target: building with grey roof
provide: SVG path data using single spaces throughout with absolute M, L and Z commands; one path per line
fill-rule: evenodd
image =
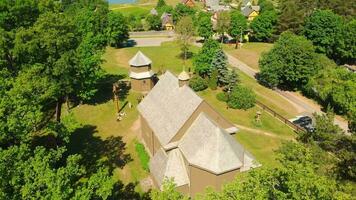
M 202 192 L 208 185 L 219 190 L 222 184 L 232 180 L 237 173 L 259 166 L 252 155 L 247 151 L 236 140 L 231 134 L 237 132 L 237 128 L 216 111 L 200 97 L 191 90 L 187 84 L 179 84 L 180 79 L 189 79 L 189 75 L 183 73 L 179 79 L 171 73 L 168 71 L 161 76 L 159 81 L 141 102 L 138 106 L 140 117 L 142 138 L 148 151 L 151 155 L 150 166 L 150 172 L 156 186 L 161 189 L 165 179 L 173 179 L 176 185 L 178 190 L 190 196 L 194 196 L 197 192 Z
M 140 51 L 138 51 L 133 58 L 129 60 L 130 69 L 129 76 L 131 80 L 131 88 L 134 90 L 142 92 L 146 92 L 150 90 L 151 90 L 154 85 L 154 79 L 155 73 L 152 71 L 151 66 L 152 61 L 145 55 Z

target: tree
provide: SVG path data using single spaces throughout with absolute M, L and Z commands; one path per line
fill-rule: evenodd
M 263 55 L 259 62 L 261 70 L 259 76 L 260 81 L 265 84 L 271 87 L 281 86 L 285 88 L 293 89 L 300 88 L 305 85 L 313 74 L 317 73 L 320 67 L 317 59 L 318 55 L 316 54 L 312 43 L 305 38 L 301 36 L 297 36 L 289 32 L 284 32 L 281 36 L 272 49 L 267 53 Z
M 165 0 L 158 0 L 157 5 L 156 3 L 156 8 L 157 10 L 165 6 L 166 6 L 166 4 Z
M 228 83 L 225 87 L 224 89 L 227 91 L 232 91 L 235 86 L 236 86 L 238 82 L 239 84 L 239 77 L 236 71 L 235 70 L 236 69 L 230 70 L 229 69 L 227 77 Z
M 230 91 L 228 95 L 228 99 L 227 103 L 230 108 L 239 109 L 243 109 L 245 110 L 250 108 L 254 106 L 255 105 L 256 97 L 256 96 L 252 90 L 246 87 L 245 87 L 238 85 L 233 88 L 231 92 Z
M 230 22 L 230 16 L 229 12 L 225 11 L 221 11 L 218 16 L 217 23 L 216 28 L 217 26 L 217 32 L 221 34 L 221 44 L 224 40 L 224 33 L 228 31 L 229 30 Z
M 178 22 L 179 21 L 181 17 L 186 16 L 191 16 L 193 19 L 194 22 L 194 15 L 196 12 L 196 10 L 195 9 L 188 6 L 184 4 L 180 3 L 178 3 L 174 9 L 173 14 L 173 20 L 174 22 Z
M 160 30 L 162 26 L 162 23 L 160 17 L 157 15 L 153 15 L 149 14 L 148 16 L 147 14 L 146 21 L 147 21 L 149 25 L 149 29 L 152 30 Z
M 215 54 L 211 64 L 210 74 L 209 74 L 211 77 L 211 73 L 215 71 L 215 69 L 218 73 L 218 77 L 217 75 L 218 82 L 217 80 L 218 85 L 223 86 L 227 85 L 229 82 L 229 71 L 227 67 L 227 57 L 223 51 L 224 50 L 220 49 L 216 51 L 216 54 Z
M 114 184 L 113 180 L 107 169 L 99 167 L 98 171 L 91 175 L 86 175 L 86 168 L 80 164 L 81 159 L 81 155 L 71 155 L 64 158 L 65 149 L 61 148 L 48 150 L 43 147 L 38 147 L 32 152 L 28 145 L 24 145 L 16 146 L 16 145 L 4 150 L 0 149 L 0 163 L 1 165 L 0 170 L 1 174 L 0 179 L 2 184 L 0 186 L 0 196 L 9 199 L 20 199 L 24 198 L 43 199 L 70 199 L 75 197 L 98 198 L 105 199 L 111 195 Z
M 191 41 L 194 34 L 194 28 L 192 18 L 189 16 L 184 16 L 186 17 L 182 17 L 176 26 L 176 31 L 178 35 L 178 41 L 181 47 L 184 57 L 184 65 L 187 59 L 187 54 L 188 54 Z
M 217 69 L 214 69 L 210 74 L 209 80 L 208 81 L 208 85 L 210 89 L 215 90 L 217 89 L 218 79 L 218 74 L 219 74 Z
M 115 12 L 111 11 L 108 15 L 108 24 L 106 32 L 107 34 L 110 45 L 117 47 L 118 47 L 129 38 L 127 21 L 126 20 L 124 16 L 119 12 Z
M 213 28 L 210 16 L 209 14 L 202 12 L 200 14 L 199 12 L 198 25 L 198 32 L 199 36 L 203 37 L 205 40 L 210 38 L 213 34 Z
M 273 4 L 270 0 L 259 0 L 258 3 L 260 7 L 260 14 L 264 14 L 262 13 L 270 11 L 275 11 L 275 8 Z
M 250 26 L 253 32 L 252 36 L 255 41 L 264 42 L 271 41 L 272 37 L 275 32 L 275 28 L 277 21 L 277 13 L 274 11 L 268 11 L 264 12 L 255 18 L 254 19 L 251 23 Z
M 208 86 L 208 85 L 207 81 L 199 76 L 194 76 L 189 82 L 189 86 L 195 91 L 200 91 L 205 90 Z
M 236 44 L 235 48 L 237 48 L 238 41 L 242 42 L 243 33 L 247 30 L 248 26 L 246 17 L 243 15 L 242 15 L 240 11 L 235 11 L 231 12 L 231 20 L 230 25 L 228 31 L 230 36 L 236 39 Z M 239 38 L 240 36 L 240 40 Z
M 174 180 L 166 179 L 165 180 L 163 183 L 163 189 L 164 190 L 160 191 L 156 189 L 152 191 L 150 196 L 152 200 L 167 200 L 165 199 L 174 200 L 188 200 L 188 198 L 182 195 L 182 194 L 175 190 L 175 186 L 176 187 L 173 181 Z
M 209 72 L 211 67 L 211 63 L 217 51 L 221 48 L 218 42 L 212 39 L 207 39 L 209 40 L 205 40 L 202 48 L 199 52 L 199 53 L 195 55 L 193 62 L 195 71 L 196 72 L 201 76 L 207 76 Z
M 354 36 L 356 33 L 356 20 L 354 19 L 346 23 L 345 23 L 342 29 L 342 31 L 338 38 L 336 38 L 336 56 L 338 61 L 342 63 L 347 63 L 352 65 L 356 65 L 356 59 L 354 55 L 356 55 L 356 40 Z
M 336 47 L 337 41 L 342 30 L 343 25 L 343 21 L 341 17 L 329 10 L 316 10 L 310 16 L 306 18 L 306 21 L 303 30 L 304 35 L 307 39 L 311 40 L 316 47 L 317 52 L 326 54 L 330 58 L 337 60 L 336 55 Z

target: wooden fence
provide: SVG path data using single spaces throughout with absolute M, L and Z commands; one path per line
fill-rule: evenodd
M 264 104 L 259 101 L 256 100 L 256 104 L 260 107 L 265 111 L 266 111 L 274 117 L 278 119 L 284 123 L 288 126 L 292 128 L 294 131 L 298 132 L 303 131 L 303 132 L 307 131 L 303 128 L 293 123 L 287 119 L 270 108 Z

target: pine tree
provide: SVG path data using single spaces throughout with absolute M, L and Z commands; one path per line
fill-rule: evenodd
M 228 71 L 227 79 L 228 83 L 225 89 L 229 91 L 230 91 L 236 86 L 239 81 L 239 79 L 238 75 L 234 69 L 230 71 Z
M 216 52 L 216 53 L 211 64 L 211 68 L 209 76 L 211 76 L 211 72 L 212 74 L 213 70 L 217 70 L 218 72 L 218 84 L 221 86 L 227 85 L 229 82 L 228 77 L 229 71 L 228 73 L 227 62 L 227 57 L 224 52 L 220 49 Z

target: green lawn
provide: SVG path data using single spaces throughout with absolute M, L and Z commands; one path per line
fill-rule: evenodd
M 165 42 L 159 47 L 134 47 L 122 49 L 107 48 L 107 53 L 103 56 L 106 61 L 103 66 L 108 72 L 117 74 L 123 72 L 127 72 L 129 67 L 128 62 L 137 52 L 137 51 L 141 51 L 153 61 L 152 66 L 153 70 L 157 72 L 164 71 L 168 69 L 177 74 L 181 72 L 183 68 L 184 61 L 180 57 L 180 48 L 176 42 Z M 186 62 L 186 70 L 192 67 L 192 60 L 188 59 Z M 198 53 L 198 47 L 193 46 L 190 48 L 193 53 Z
M 250 42 L 252 43 L 244 43 L 241 49 L 235 49 L 235 44 L 228 44 L 223 46 L 224 50 L 233 56 L 239 59 L 251 67 L 258 70 L 259 68 L 258 61 L 262 53 L 265 52 L 269 51 L 273 46 L 273 44 L 267 43 L 254 43 Z
M 120 12 L 124 15 L 127 16 L 132 14 L 136 16 L 144 16 L 144 17 L 148 15 L 150 11 L 154 6 L 155 5 L 148 5 L 130 4 L 117 4 L 115 5 L 110 5 L 110 8 L 111 10 Z

